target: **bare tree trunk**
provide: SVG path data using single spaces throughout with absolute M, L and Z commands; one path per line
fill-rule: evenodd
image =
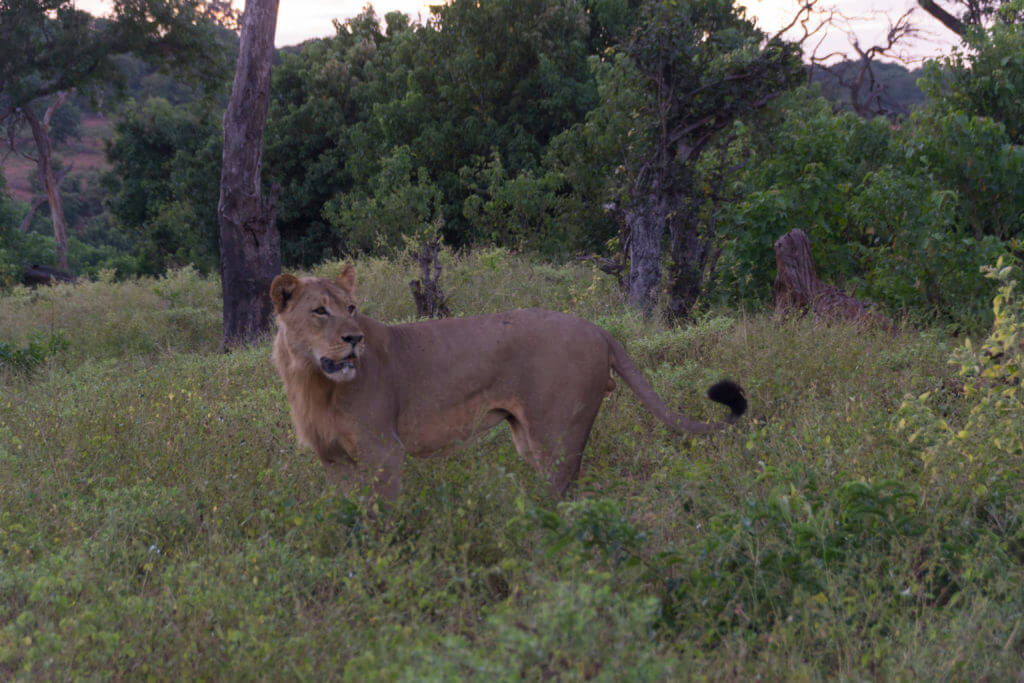
M 224 139 L 220 197 L 218 209 L 223 307 L 223 349 L 251 344 L 269 332 L 272 308 L 269 296 L 270 281 L 281 271 L 280 238 L 275 222 L 279 187 L 275 186 L 267 198 L 261 195 L 261 161 L 265 126 L 270 94 L 272 55 L 279 0 L 247 0 L 243 16 L 238 59 L 231 95 L 223 121 Z
M 688 318 L 691 309 L 702 292 L 714 238 L 713 224 L 702 234 L 699 215 L 696 207 L 687 202 L 681 200 L 674 204 L 680 207 L 673 219 L 669 221 L 670 235 L 670 253 L 672 261 L 669 274 L 669 293 L 668 316 L 676 321 Z
M 36 214 L 41 207 L 48 202 L 48 196 L 45 194 L 33 200 L 28 211 L 18 227 L 18 232 L 27 233 L 34 219 Z M 58 180 L 58 186 L 60 181 Z
M 36 214 L 43 204 L 48 203 L 48 195 L 45 194 L 33 200 L 27 213 L 18 227 L 18 231 L 24 233 L 28 232 Z M 69 174 L 73 166 L 70 164 L 61 169 L 56 175 L 56 183 L 58 190 L 65 177 Z
M 57 179 L 52 166 L 52 148 L 49 132 L 49 124 L 54 112 L 68 99 L 69 91 L 58 92 L 57 98 L 47 109 L 42 120 L 38 118 L 29 106 L 24 107 L 23 113 L 32 131 L 38 155 L 37 162 L 49 205 L 53 226 L 56 254 L 58 265 L 62 270 L 68 270 L 68 262 L 67 258 L 68 246 L 67 226 Z
M 665 232 L 667 211 L 666 200 L 655 191 L 651 194 L 643 197 L 624 213 L 629 233 L 629 241 L 626 251 L 629 261 L 629 272 L 627 282 L 628 297 L 631 304 L 645 312 L 650 313 L 657 302 L 661 277 L 661 242 Z

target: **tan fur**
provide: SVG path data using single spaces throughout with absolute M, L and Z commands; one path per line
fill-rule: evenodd
M 336 281 L 279 275 L 270 287 L 279 325 L 272 357 L 285 387 L 299 440 L 317 451 L 330 481 L 345 490 L 371 482 L 376 493 L 393 500 L 400 493 L 400 475 L 405 454 L 425 457 L 507 421 L 518 453 L 547 478 L 559 496 L 578 475 L 583 450 L 604 396 L 616 386 L 609 372 L 614 369 L 654 414 L 673 429 L 702 434 L 725 427 L 725 423 L 699 423 L 667 409 L 619 344 L 607 332 L 587 321 L 569 315 L 537 309 L 389 326 L 357 313 L 354 270 L 349 265 Z

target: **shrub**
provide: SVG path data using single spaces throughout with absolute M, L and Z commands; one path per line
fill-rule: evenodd
M 70 344 L 63 332 L 58 331 L 45 338 L 38 337 L 28 342 L 26 346 L 22 347 L 9 342 L 0 341 L 0 369 L 8 369 L 25 372 L 29 371 L 68 348 Z

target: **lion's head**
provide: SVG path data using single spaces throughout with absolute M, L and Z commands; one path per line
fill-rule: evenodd
M 316 367 L 327 377 L 336 382 L 349 382 L 357 377 L 359 360 L 365 351 L 364 333 L 360 326 L 356 299 L 354 295 L 355 275 L 353 267 L 348 264 L 335 281 L 318 278 L 297 278 L 288 274 L 278 275 L 272 282 L 270 294 L 276 313 L 279 327 L 284 330 L 287 345 L 294 356 Z

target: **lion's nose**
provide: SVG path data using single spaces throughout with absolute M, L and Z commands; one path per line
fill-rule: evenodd
M 343 341 L 350 344 L 354 346 L 360 342 L 363 338 L 363 335 L 347 335 L 342 337 Z

